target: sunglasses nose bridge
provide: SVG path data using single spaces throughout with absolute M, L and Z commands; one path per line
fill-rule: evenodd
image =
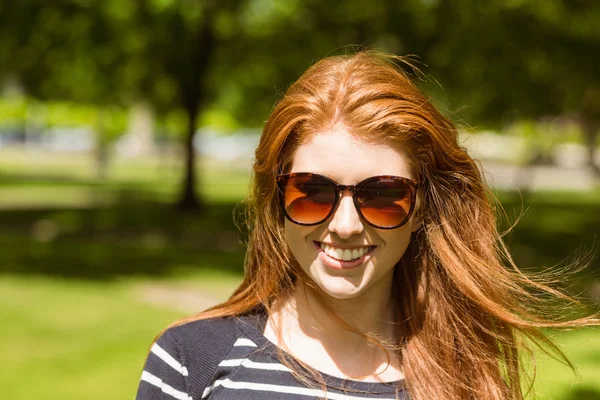
M 357 210 L 354 198 L 355 186 L 351 185 L 337 185 L 338 193 L 336 205 L 332 211 L 333 217 L 329 224 L 329 230 L 336 233 L 343 238 L 347 238 L 353 235 L 361 232 L 364 228 L 359 211 Z M 350 196 L 344 196 L 350 191 Z
M 356 200 L 356 185 L 346 185 L 336 184 L 336 201 L 333 208 L 334 208 L 332 212 L 335 213 L 340 205 L 340 204 L 348 191 L 356 208 L 357 207 Z
M 343 197 L 344 194 L 348 191 L 350 192 L 352 196 L 354 196 L 356 192 L 356 186 L 354 185 L 340 185 L 339 183 L 336 187 L 339 195 L 339 197 Z

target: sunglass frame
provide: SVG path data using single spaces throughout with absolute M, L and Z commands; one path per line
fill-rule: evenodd
M 276 181 L 279 191 L 281 207 L 285 216 L 289 221 L 298 225 L 307 226 L 313 226 L 318 225 L 328 220 L 335 211 L 339 205 L 342 193 L 349 189 L 352 193 L 352 199 L 358 214 L 362 220 L 372 227 L 386 230 L 399 228 L 407 223 L 410 219 L 415 209 L 417 190 L 420 184 L 415 180 L 408 178 L 390 175 L 381 175 L 369 177 L 355 185 L 345 185 L 339 184 L 327 177 L 319 174 L 306 172 L 299 172 L 295 173 L 281 174 L 277 176 Z M 390 179 L 402 182 L 408 186 L 411 194 L 411 199 L 410 208 L 405 218 L 400 224 L 392 226 L 380 226 L 372 223 L 363 214 L 358 202 L 357 195 L 361 187 L 367 184 L 382 179 Z M 327 216 L 315 223 L 303 223 L 293 219 L 288 213 L 285 206 L 285 187 L 289 179 L 300 176 L 309 178 L 314 177 L 322 179 L 330 184 L 334 189 L 335 199 Z

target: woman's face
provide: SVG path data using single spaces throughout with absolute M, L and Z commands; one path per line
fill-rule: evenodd
M 285 236 L 292 252 L 301 267 L 325 293 L 336 299 L 349 299 L 388 288 L 392 281 L 394 266 L 401 258 L 408 246 L 412 232 L 418 228 L 414 213 L 407 223 L 398 228 L 386 230 L 372 227 L 360 218 L 354 205 L 351 192 L 346 190 L 342 196 L 337 208 L 327 221 L 315 226 L 302 226 L 285 219 Z M 309 140 L 299 146 L 294 156 L 290 172 L 309 172 L 326 176 L 339 184 L 354 185 L 370 177 L 378 175 L 391 175 L 415 179 L 416 178 L 410 169 L 407 157 L 399 145 L 375 144 L 363 141 L 351 135 L 343 128 L 337 128 L 311 136 Z M 321 247 L 322 243 L 337 249 L 374 247 L 361 264 L 350 268 L 341 268 L 330 260 Z

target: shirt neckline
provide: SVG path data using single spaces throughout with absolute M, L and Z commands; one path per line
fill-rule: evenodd
M 339 390 L 350 389 L 374 394 L 379 393 L 383 394 L 390 393 L 396 393 L 397 390 L 403 390 L 405 387 L 405 379 L 395 381 L 383 382 L 377 382 L 354 380 L 350 378 L 346 379 L 331 375 L 321 371 L 316 370 L 323 378 L 327 387 Z M 293 362 L 293 357 L 288 353 L 269 340 L 264 334 L 264 331 L 268 317 L 267 313 L 261 312 L 260 313 L 238 317 L 241 322 L 241 328 L 257 345 L 260 348 L 274 353 L 281 352 Z M 294 363 L 301 371 L 303 368 L 300 364 Z M 308 373 L 307 378 L 312 379 Z

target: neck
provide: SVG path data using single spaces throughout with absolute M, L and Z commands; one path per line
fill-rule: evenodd
M 393 309 L 390 299 L 391 287 L 383 293 L 371 291 L 363 296 L 347 299 L 336 299 L 323 294 L 319 295 L 305 285 L 299 285 L 296 289 L 296 294 L 294 298 L 297 314 L 300 321 L 305 323 L 307 327 L 313 327 L 329 336 L 335 331 L 340 337 L 346 336 L 342 333 L 352 334 L 332 316 L 332 311 L 353 328 L 363 333 L 372 333 L 383 334 L 389 331 L 390 321 L 392 321 Z
M 320 298 L 304 285 L 299 283 L 289 300 L 279 305 L 274 312 L 270 314 L 265 332 L 265 336 L 301 360 L 314 368 L 343 378 L 364 379 L 371 381 L 393 381 L 402 378 L 397 358 L 388 358 L 389 353 L 369 344 L 363 334 L 374 334 L 386 342 L 397 343 L 397 333 L 394 322 L 394 308 L 391 301 L 391 285 L 374 287 L 357 297 L 348 299 L 335 299 L 321 292 Z M 340 318 L 346 323 L 341 323 Z
M 322 343 L 324 347 L 362 349 L 367 352 L 374 350 L 367 343 L 361 334 L 375 334 L 384 340 L 396 341 L 397 333 L 395 327 L 394 308 L 391 298 L 391 280 L 387 280 L 383 285 L 371 288 L 361 295 L 353 298 L 345 299 L 338 299 L 330 297 L 322 292 L 320 296 L 301 282 L 298 283 L 290 299 L 281 306 L 274 319 L 275 323 L 283 327 L 282 332 L 285 341 L 285 337 L 291 339 L 299 334 Z

